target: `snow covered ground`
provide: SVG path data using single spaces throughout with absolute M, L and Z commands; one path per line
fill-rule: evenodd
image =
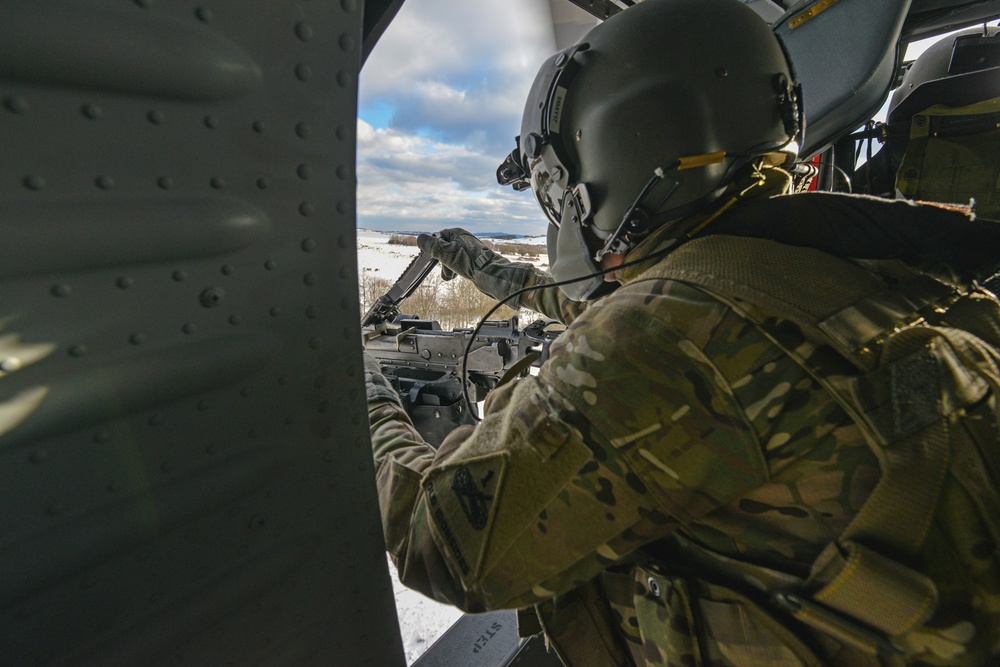
M 411 665 L 428 648 L 461 616 L 461 612 L 452 607 L 438 603 L 404 587 L 400 584 L 395 570 L 390 561 L 389 567 L 393 582 L 396 605 L 407 663 Z M 417 247 L 388 244 L 390 234 L 360 229 L 357 233 L 359 271 L 368 273 L 394 281 L 405 269 L 419 251 Z M 539 239 L 517 239 L 518 243 L 545 244 L 544 236 Z

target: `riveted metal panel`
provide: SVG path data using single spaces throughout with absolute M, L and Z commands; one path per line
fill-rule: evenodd
M 310 1 L 264 0 L 4 0 L 0 5 L 0 450 L 0 650 L 6 664 L 402 665 L 403 661 L 377 512 L 359 350 L 355 224 L 355 117 L 363 6 L 361 0 Z

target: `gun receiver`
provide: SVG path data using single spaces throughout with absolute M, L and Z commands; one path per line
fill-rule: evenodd
M 405 410 L 422 436 L 435 447 L 456 427 L 476 421 L 463 397 L 467 393 L 471 402 L 482 401 L 490 390 L 510 378 L 527 374 L 530 366 L 539 365 L 547 358 L 548 346 L 554 335 L 545 331 L 549 321 L 539 320 L 520 331 L 517 318 L 484 322 L 472 341 L 473 327 L 443 331 L 438 321 L 400 314 L 399 304 L 415 290 L 437 262 L 422 251 L 386 294 L 378 298 L 362 320 L 362 337 L 365 350 L 378 359 L 383 373 L 401 396 Z M 469 351 L 463 370 L 463 357 L 468 347 Z

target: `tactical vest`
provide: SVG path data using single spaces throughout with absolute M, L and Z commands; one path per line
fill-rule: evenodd
M 973 521 L 985 527 L 994 552 L 1000 543 L 1000 403 L 1000 306 L 994 296 L 973 286 L 951 285 L 894 261 L 865 262 L 840 259 L 811 248 L 793 247 L 762 239 L 715 235 L 691 241 L 644 273 L 638 280 L 671 279 L 699 287 L 749 320 L 808 373 L 846 411 L 859 426 L 882 471 L 879 483 L 844 533 L 827 547 L 813 564 L 809 578 L 790 587 L 788 577 L 686 545 L 691 562 L 739 580 L 762 582 L 775 608 L 850 649 L 902 664 L 907 635 L 918 631 L 935 612 L 939 596 L 932 571 L 941 564 L 922 563 L 920 557 L 933 518 L 951 513 L 954 522 Z M 856 367 L 856 375 L 830 377 L 801 352 L 802 336 L 789 332 L 784 323 L 791 322 L 814 344 L 830 346 Z M 968 505 L 951 506 L 957 488 L 973 501 L 972 517 Z M 977 544 L 954 544 L 961 553 L 977 548 Z
M 1000 218 L 1000 109 L 1000 99 L 992 99 L 956 109 L 937 104 L 915 115 L 910 119 L 910 133 L 904 156 L 897 173 L 896 189 L 908 199 L 964 204 L 975 198 L 977 213 L 988 218 Z

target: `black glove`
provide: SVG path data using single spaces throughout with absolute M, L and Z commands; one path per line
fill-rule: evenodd
M 418 248 L 428 253 L 442 264 L 442 278 L 450 279 L 446 272 L 457 274 L 472 281 L 480 291 L 500 301 L 525 286 L 530 276 L 537 272 L 531 264 L 511 262 L 489 248 L 471 233 L 459 228 L 441 230 L 436 235 L 422 234 L 417 237 Z M 519 308 L 520 296 L 505 303 L 514 309 Z

